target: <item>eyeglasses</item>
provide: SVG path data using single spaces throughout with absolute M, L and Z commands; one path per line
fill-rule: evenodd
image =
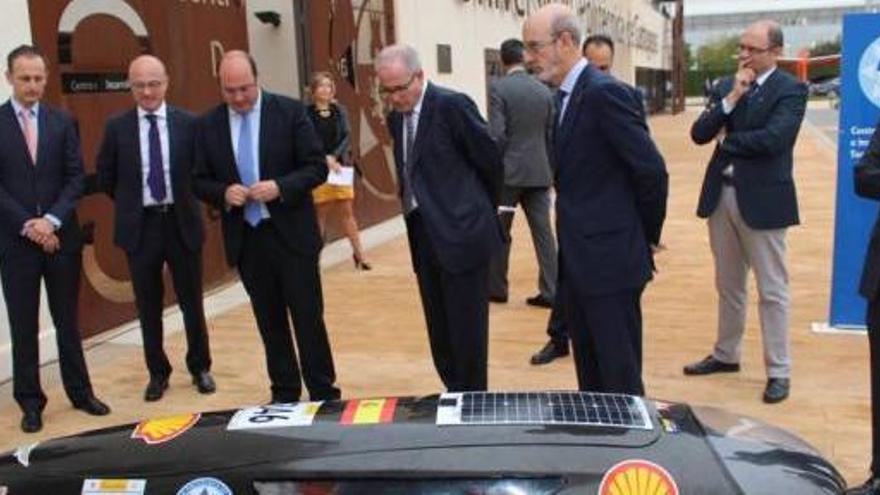
M 524 43 L 524 47 L 527 52 L 533 53 L 537 52 L 548 46 L 554 44 L 558 37 L 554 37 L 547 41 L 528 41 Z
M 414 72 L 411 76 L 407 82 L 403 84 L 389 87 L 381 86 L 379 88 L 379 92 L 383 97 L 387 97 L 400 92 L 408 89 L 415 80 L 420 74 L 420 72 Z
M 161 87 L 165 84 L 165 81 L 159 80 L 151 80 L 149 81 L 138 81 L 130 83 L 130 87 L 135 91 L 142 92 L 148 89 L 153 90 L 157 89 Z
M 772 47 L 757 47 L 743 44 L 739 44 L 737 49 L 741 52 L 747 52 L 751 54 L 762 54 L 770 51 Z

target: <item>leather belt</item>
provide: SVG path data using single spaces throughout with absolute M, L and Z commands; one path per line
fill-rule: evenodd
M 174 209 L 174 204 L 155 204 L 157 205 L 144 206 L 144 212 L 148 213 L 159 214 L 165 214 L 172 213 Z

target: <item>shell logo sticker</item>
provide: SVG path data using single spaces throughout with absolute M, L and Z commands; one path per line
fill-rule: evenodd
M 600 495 L 680 495 L 677 485 L 669 472 L 660 466 L 651 462 L 643 460 L 626 460 L 615 465 L 606 473 L 601 482 L 598 493 Z
M 193 413 L 146 420 L 139 423 L 133 432 L 131 438 L 143 440 L 146 444 L 153 445 L 160 444 L 171 440 L 179 436 L 187 431 L 191 428 L 199 421 L 201 413 Z

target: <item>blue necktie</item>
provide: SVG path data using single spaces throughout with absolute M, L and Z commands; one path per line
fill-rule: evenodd
M 250 126 L 250 112 L 245 113 L 239 113 L 241 119 L 241 123 L 236 160 L 238 171 L 243 185 L 249 187 L 258 181 L 257 167 L 254 162 L 253 145 Z M 252 226 L 256 227 L 262 219 L 261 205 L 257 202 L 249 200 L 244 207 L 244 217 L 246 222 Z
M 161 147 L 156 114 L 150 113 L 146 115 L 150 125 L 148 133 L 149 154 L 149 166 L 147 182 L 151 195 L 155 201 L 162 202 L 166 197 L 166 188 Z

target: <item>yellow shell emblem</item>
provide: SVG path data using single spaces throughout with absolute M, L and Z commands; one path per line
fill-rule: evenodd
M 672 476 L 661 466 L 645 460 L 628 460 L 617 464 L 608 471 L 603 478 L 598 491 L 599 495 L 679 495 L 679 490 Z
M 163 443 L 179 436 L 194 426 L 200 418 L 201 413 L 193 413 L 146 420 L 139 423 L 133 432 L 131 438 L 143 440 L 146 443 L 152 445 Z

